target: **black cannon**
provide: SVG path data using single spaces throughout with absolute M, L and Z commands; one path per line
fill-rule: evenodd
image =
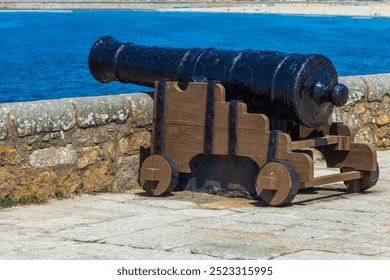
M 154 196 L 160 196 L 174 191 L 189 178 L 194 182 L 218 181 L 226 185 L 243 186 L 250 195 L 272 206 L 286 205 L 292 201 L 300 189 L 337 182 L 344 182 L 348 191 L 355 192 L 367 190 L 376 184 L 379 172 L 375 150 L 369 145 L 354 142 L 354 133 L 350 127 L 341 123 L 331 123 L 329 118 L 334 106 L 344 105 L 348 97 L 348 89 L 338 82 L 337 74 L 331 62 L 322 55 L 285 54 L 276 52 L 247 50 L 241 51 L 224 51 L 213 49 L 183 49 L 139 46 L 131 43 L 121 43 L 110 37 L 103 37 L 92 46 L 89 57 L 89 67 L 94 77 L 101 82 L 117 81 L 154 87 L 153 134 L 150 154 L 142 160 L 139 171 L 139 183 L 146 192 Z M 340 173 L 315 177 L 313 155 L 308 148 L 315 148 L 323 154 L 328 167 L 340 169 Z
M 346 104 L 348 96 L 348 89 L 338 82 L 338 77 L 335 69 L 330 60 L 321 55 L 312 55 L 290 54 L 276 52 L 248 50 L 238 51 L 195 48 L 191 49 L 150 47 L 128 43 L 122 43 L 111 37 L 107 36 L 99 39 L 90 50 L 89 59 L 89 67 L 92 74 L 97 80 L 104 83 L 114 81 L 137 84 L 154 88 L 155 81 L 166 79 L 184 82 L 193 81 L 215 80 L 219 82 L 226 88 L 226 100 L 242 100 L 247 104 L 248 112 L 261 113 L 283 120 L 291 120 L 309 127 L 316 127 L 326 122 L 334 107 Z

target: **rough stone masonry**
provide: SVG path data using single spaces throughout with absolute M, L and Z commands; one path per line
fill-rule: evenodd
M 141 153 L 150 147 L 152 123 L 153 101 L 148 94 L 133 94 L 27 102 L 0 105 L 0 201 L 9 200 L 13 202 L 46 200 L 53 197 L 68 197 L 76 193 L 91 193 L 106 190 L 124 190 L 138 184 L 137 180 Z M 348 86 L 351 94 L 347 106 L 335 109 L 333 119 L 349 124 L 354 129 L 357 142 L 371 143 L 380 148 L 390 148 L 390 74 L 344 77 L 339 80 Z
M 385 74 L 359 76 L 341 77 L 340 82 L 345 84 L 349 89 L 349 99 L 346 105 L 335 109 L 333 115 L 333 119 L 343 122 L 353 128 L 355 132 L 355 141 L 358 142 L 374 144 L 377 148 L 390 148 L 390 73 Z
M 146 94 L 137 94 L 81 98 L 7 104 L 0 106 L 0 200 L 6 198 L 16 201 L 29 199 L 38 200 L 45 200 L 54 196 L 67 197 L 75 193 L 88 193 L 100 191 L 104 189 L 117 190 L 125 189 L 137 184 L 138 170 L 141 149 L 149 147 L 151 129 L 153 100 Z

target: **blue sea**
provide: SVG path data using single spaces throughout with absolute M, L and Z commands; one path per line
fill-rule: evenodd
M 87 61 L 90 48 L 97 39 L 104 35 L 111 35 L 121 41 L 147 45 L 191 48 L 196 47 L 209 47 L 238 50 L 247 49 L 268 50 L 303 54 L 316 53 L 325 55 L 333 62 L 340 76 L 381 73 L 390 72 L 390 18 L 343 17 L 254 14 L 219 13 L 146 12 L 140 11 L 77 11 L 45 12 L 3 12 L 0 16 L 0 103 L 46 99 L 127 93 L 137 91 L 150 91 L 150 89 L 128 84 L 113 83 L 101 84 L 95 80 L 89 72 Z

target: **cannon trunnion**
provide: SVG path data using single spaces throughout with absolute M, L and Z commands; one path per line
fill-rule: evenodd
M 344 182 L 349 192 L 360 192 L 373 187 L 378 180 L 379 170 L 375 151 L 371 145 L 355 143 L 352 129 L 341 123 L 332 123 L 329 117 L 334 105 L 339 106 L 346 102 L 348 91 L 346 87 L 338 83 L 336 71 L 329 60 L 319 55 L 287 55 L 274 52 L 201 50 L 196 49 L 150 48 L 129 43 L 122 44 L 111 37 L 103 37 L 92 46 L 89 58 L 90 71 L 101 82 L 117 81 L 134 83 L 154 87 L 154 122 L 151 154 L 142 161 L 139 174 L 139 183 L 149 195 L 160 196 L 174 191 L 181 175 L 194 174 L 194 163 L 200 155 L 251 159 L 259 169 L 254 182 L 255 196 L 272 207 L 291 203 L 300 189 L 337 182 Z M 309 148 L 317 149 L 323 154 L 328 167 L 338 168 L 340 173 L 315 177 L 313 156 Z M 271 126 L 270 118 L 291 125 L 292 129 L 278 130 Z

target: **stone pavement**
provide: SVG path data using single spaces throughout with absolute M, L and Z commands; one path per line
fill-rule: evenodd
M 290 207 L 277 208 L 263 207 L 256 201 L 229 198 L 201 193 L 186 192 L 177 192 L 172 196 L 160 198 L 147 197 L 142 191 L 132 191 L 121 194 L 109 194 L 83 195 L 64 200 L 51 200 L 43 205 L 19 206 L 0 210 L 0 259 L 202 259 L 359 259 L 390 259 L 390 151 L 378 151 L 378 159 L 381 173 L 377 186 L 365 193 L 345 194 L 342 183 L 330 186 L 316 187 L 312 192 L 298 194 Z M 317 168 L 318 173 L 325 173 L 320 163 Z

